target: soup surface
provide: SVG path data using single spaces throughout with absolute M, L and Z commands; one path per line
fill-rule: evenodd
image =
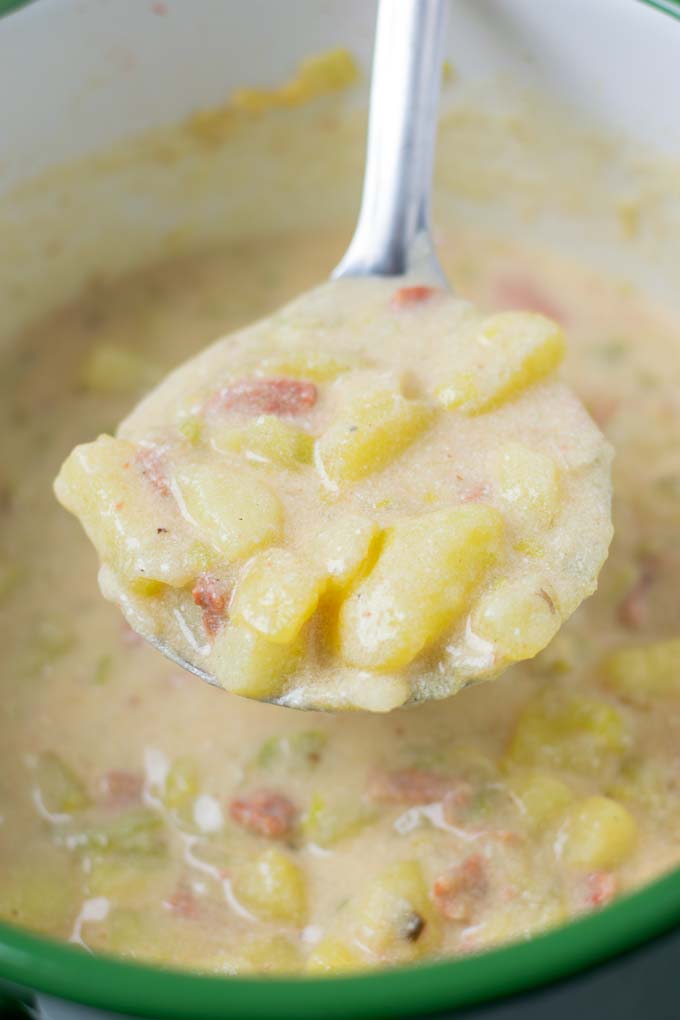
M 372 278 L 328 282 L 265 319 L 220 340 L 171 374 L 123 423 L 117 435 L 79 446 L 67 459 L 54 486 L 59 500 L 79 517 L 101 558 L 100 584 L 104 594 L 118 602 L 133 629 L 168 647 L 233 693 L 295 707 L 389 711 L 409 701 L 444 697 L 541 651 L 584 598 L 592 593 L 610 541 L 610 448 L 569 388 L 552 377 L 565 349 L 561 329 L 542 314 L 514 311 L 483 317 L 471 305 L 440 290 Z
M 51 482 L 73 445 L 113 430 L 147 389 L 213 337 L 242 327 L 325 279 L 344 249 L 349 230 L 266 233 L 151 268 L 119 283 L 92 285 L 81 299 L 16 338 L 0 355 L 0 410 L 4 456 L 0 476 L 0 639 L 3 651 L 0 710 L 0 916 L 91 949 L 217 972 L 347 970 L 472 951 L 556 925 L 654 877 L 680 861 L 680 789 L 677 782 L 680 739 L 680 546 L 680 370 L 678 321 L 634 288 L 552 256 L 464 230 L 448 213 L 440 218 L 442 259 L 457 291 L 488 313 L 514 306 L 560 321 L 569 339 L 564 374 L 614 446 L 615 539 L 598 589 L 537 658 L 451 699 L 382 716 L 305 714 L 230 696 L 177 669 L 137 637 L 96 589 L 96 557 L 75 520 L 54 501 Z M 448 164 L 448 191 L 479 188 L 479 170 L 454 158 Z M 201 120 L 205 145 L 233 121 Z M 464 144 L 452 144 L 452 153 L 475 152 L 463 116 Z M 506 168 L 480 147 L 479 166 Z

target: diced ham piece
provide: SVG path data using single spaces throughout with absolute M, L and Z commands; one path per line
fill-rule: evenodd
M 489 486 L 483 482 L 478 482 L 468 486 L 461 494 L 460 498 L 462 503 L 478 502 L 485 499 L 489 496 Z
M 442 801 L 442 815 L 445 822 L 450 825 L 459 825 L 466 810 L 470 805 L 472 794 L 472 787 L 467 783 L 461 782 L 457 787 L 447 790 Z
M 612 901 L 617 892 L 617 881 L 615 876 L 609 872 L 603 871 L 599 871 L 591 873 L 587 877 L 587 901 L 589 905 L 594 908 L 605 906 Z
M 191 889 L 184 883 L 179 883 L 172 895 L 164 902 L 164 906 L 175 915 L 185 919 L 195 920 L 199 915 L 199 910 L 197 901 Z
M 318 393 L 315 384 L 309 381 L 284 378 L 269 378 L 257 379 L 247 378 L 225 386 L 210 400 L 209 405 L 220 410 L 229 410 L 256 415 L 265 414 L 286 416 L 302 414 L 314 406 L 317 400 Z
M 391 302 L 393 308 L 399 309 L 417 306 L 428 300 L 436 293 L 436 289 L 432 287 L 423 285 L 414 285 L 400 288 L 396 290 L 392 297 Z
M 640 565 L 640 571 L 637 579 L 618 607 L 617 614 L 620 624 L 629 630 L 637 630 L 644 626 L 649 612 L 648 597 L 658 571 L 658 563 L 655 558 L 650 556 L 645 558 Z
M 224 621 L 229 601 L 230 589 L 222 579 L 207 573 L 203 573 L 197 578 L 192 592 L 193 602 L 203 610 L 203 624 L 206 632 L 209 636 L 213 636 L 217 633 Z
M 548 317 L 561 324 L 566 323 L 567 317 L 563 309 L 534 282 L 525 276 L 509 275 L 500 278 L 495 285 L 493 295 L 493 304 L 500 310 L 514 310 L 534 312 Z
M 431 803 L 442 800 L 457 784 L 450 778 L 434 772 L 412 768 L 393 771 L 376 770 L 369 777 L 367 791 L 369 798 L 383 803 L 406 804 L 420 804 Z
M 148 446 L 140 446 L 135 456 L 135 462 L 144 477 L 157 492 L 165 497 L 171 494 L 162 453 L 156 447 Z
M 241 826 L 258 835 L 273 839 L 283 838 L 291 832 L 297 813 L 294 804 L 285 796 L 275 791 L 261 790 L 234 799 L 229 806 L 229 812 L 231 819 Z
M 469 924 L 473 918 L 476 910 L 488 892 L 488 882 L 484 861 L 480 855 L 471 855 L 460 864 L 447 870 L 435 880 L 433 887 L 433 901 L 440 914 L 448 920 Z
M 117 809 L 131 806 L 140 802 L 144 783 L 143 774 L 127 770 L 109 770 L 101 776 L 100 783 L 101 801 L 105 807 Z

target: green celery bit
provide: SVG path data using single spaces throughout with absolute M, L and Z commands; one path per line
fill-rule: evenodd
M 323 847 L 330 847 L 341 840 L 355 835 L 363 828 L 375 820 L 375 814 L 356 802 L 342 801 L 329 804 L 323 794 L 316 792 L 312 796 L 309 807 L 302 820 L 302 832 L 309 841 Z
M 203 422 L 198 416 L 192 415 L 182 420 L 178 427 L 179 431 L 192 446 L 196 446 L 201 442 L 203 430 Z
M 269 769 L 275 766 L 308 767 L 318 764 L 328 740 L 327 735 L 321 731 L 315 730 L 307 730 L 288 736 L 273 736 L 265 740 L 251 763 L 251 767 L 258 769 Z
M 45 752 L 39 756 L 36 768 L 36 781 L 42 802 L 47 811 L 53 814 L 71 813 L 88 807 L 91 802 L 84 784 L 69 766 L 55 752 Z
M 28 645 L 28 670 L 29 675 L 37 674 L 46 667 L 65 655 L 76 646 L 76 637 L 72 630 L 63 622 L 55 618 L 43 618 L 36 626 Z
M 107 653 L 100 656 L 97 660 L 94 672 L 93 681 L 95 685 L 103 685 L 109 682 L 113 671 L 114 657 L 112 653 Z
M 162 818 L 149 809 L 138 809 L 122 814 L 112 821 L 92 826 L 73 836 L 66 834 L 64 841 L 68 844 L 69 840 L 80 848 L 101 853 L 159 856 L 165 853 L 167 847 L 165 829 Z
M 186 755 L 174 761 L 167 775 L 162 798 L 163 802 L 167 808 L 176 810 L 184 807 L 196 797 L 199 791 L 199 782 L 198 771 L 195 761 Z

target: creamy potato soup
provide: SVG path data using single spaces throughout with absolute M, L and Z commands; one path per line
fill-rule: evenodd
M 565 347 L 560 326 L 536 312 L 508 311 L 484 317 L 441 289 L 384 279 L 350 279 L 325 284 L 270 317 L 223 339 L 177 370 L 126 419 L 117 434 L 75 448 L 54 485 L 61 502 L 80 517 L 102 560 L 102 592 L 120 604 L 131 627 L 217 678 L 226 691 L 296 707 L 388 711 L 409 701 L 445 697 L 473 681 L 495 676 L 512 662 L 533 657 L 552 639 L 563 621 L 593 589 L 610 540 L 610 448 L 572 392 L 552 377 Z
M 3 508 L 2 639 L 5 652 L 0 835 L 0 912 L 4 918 L 100 950 L 214 971 L 334 971 L 465 952 L 542 929 L 599 906 L 677 862 L 680 841 L 676 760 L 679 733 L 678 656 L 677 443 L 680 436 L 676 324 L 634 291 L 543 254 L 458 236 L 450 276 L 484 307 L 512 304 L 553 309 L 572 336 L 565 373 L 615 445 L 615 538 L 598 590 L 537 659 L 447 701 L 382 716 L 303 714 L 230 696 L 175 668 L 136 636 L 97 591 L 93 550 L 50 494 L 51 478 L 70 446 L 111 426 L 163 362 L 180 359 L 209 332 L 252 318 L 313 280 L 334 261 L 343 239 L 321 235 L 266 238 L 170 264 L 94 291 L 21 337 L 3 361 L 2 410 L 6 452 Z M 290 272 L 282 253 L 297 252 Z
M 680 602 L 680 458 L 680 321 L 639 287 L 553 253 L 483 232 L 482 199 L 504 192 L 508 162 L 495 156 L 508 140 L 530 138 L 531 168 L 525 193 L 518 172 L 513 190 L 526 214 L 542 201 L 537 156 L 546 164 L 544 198 L 594 218 L 603 205 L 584 149 L 572 138 L 569 190 L 559 189 L 567 134 L 515 120 L 515 135 L 501 117 L 481 118 L 462 108 L 443 127 L 440 197 L 465 194 L 480 200 L 476 221 L 442 200 L 438 221 L 442 259 L 456 292 L 490 317 L 511 308 L 557 322 L 568 338 L 562 374 L 613 446 L 614 540 L 597 589 L 537 656 L 450 699 L 384 714 L 300 712 L 244 699 L 206 685 L 149 648 L 97 589 L 97 553 L 52 494 L 52 480 L 73 447 L 108 434 L 173 367 L 202 351 L 208 339 L 240 330 L 326 280 L 347 244 L 353 216 L 349 201 L 336 227 L 319 227 L 342 187 L 320 190 L 323 215 L 295 203 L 296 230 L 272 225 L 267 186 L 256 193 L 266 212 L 246 236 L 215 242 L 118 278 L 86 284 L 81 296 L 17 335 L 0 353 L 0 414 L 4 456 L 0 474 L 0 638 L 3 654 L 0 742 L 0 917 L 97 952 L 217 973 L 335 973 L 468 953 L 550 928 L 608 903 L 680 862 Z M 190 137 L 207 153 L 190 188 L 177 135 L 154 140 L 155 155 L 170 167 L 145 194 L 160 195 L 169 178 L 180 181 L 171 208 L 213 181 L 215 194 L 234 167 L 240 207 L 248 209 L 253 152 L 266 176 L 274 151 L 314 166 L 311 178 L 291 172 L 285 194 L 306 187 L 313 207 L 317 152 L 329 151 L 340 175 L 359 181 L 364 126 L 353 134 L 324 107 L 314 125 L 324 143 L 309 152 L 309 121 L 263 110 L 319 91 L 318 65 L 312 64 L 280 93 L 240 93 L 228 111 L 194 117 Z M 222 421 L 180 416 L 178 447 L 200 460 L 203 429 L 217 428 L 228 460 L 260 485 L 302 484 L 317 471 L 306 434 L 312 419 L 240 417 L 230 408 Z M 387 465 L 356 484 L 364 502 L 328 491 L 328 504 L 382 524 L 391 521 L 390 507 L 372 505 L 397 498 L 396 518 L 442 512 L 441 491 L 427 495 L 417 468 L 422 431 L 403 452 L 409 471 Z M 493 463 L 465 459 L 466 473 L 454 480 L 461 505 L 477 510 L 485 501 L 510 519 Z M 197 634 L 224 630 L 222 594 L 206 581 L 190 604 Z M 343 389 L 342 373 L 330 382 L 264 364 L 278 349 L 247 366 L 249 379 L 289 379 Z M 153 401 L 127 420 L 119 440 L 135 443 L 166 416 Z M 405 378 L 399 398 L 431 401 L 438 415 L 457 415 L 465 429 L 482 429 L 484 418 L 442 407 Z M 532 570 L 543 570 L 544 529 L 515 535 Z M 98 206 L 94 255 L 121 217 Z M 138 472 L 155 500 L 164 475 L 153 455 Z M 50 235 L 62 284 L 72 250 Z M 546 376 L 526 399 L 563 393 L 562 384 Z M 23 222 L 18 238 L 8 216 L 2 234 L 39 251 Z M 587 418 L 578 419 L 605 460 L 606 449 Z M 557 456 L 561 500 L 573 477 Z M 350 81 L 354 68 L 341 59 L 334 83 Z M 635 233 L 636 208 L 627 200 L 624 228 Z M 537 437 L 531 455 L 555 456 Z M 246 124 L 242 107 L 260 118 Z

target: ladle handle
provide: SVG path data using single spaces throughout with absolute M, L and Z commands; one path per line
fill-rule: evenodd
M 430 212 L 432 179 L 448 0 L 380 0 L 373 63 L 367 155 L 361 208 L 356 230 L 347 252 L 333 274 L 334 278 L 349 276 L 395 276 L 412 273 L 445 281 L 435 253 L 430 230 Z

